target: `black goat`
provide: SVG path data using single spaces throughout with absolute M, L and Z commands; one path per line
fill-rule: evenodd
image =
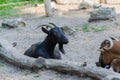
M 65 35 L 63 31 L 58 27 L 54 24 L 52 23 L 48 23 L 50 24 L 55 27 L 53 28 L 49 25 L 42 25 L 38 26 L 41 27 L 42 31 L 47 34 L 47 36 L 44 41 L 40 43 L 40 42 L 37 43 L 32 45 L 24 54 L 25 55 L 36 58 L 41 57 L 47 58 L 48 60 L 48 58 L 57 59 L 61 59 L 61 55 L 59 51 L 59 50 L 63 53 L 64 55 L 65 52 L 63 48 L 63 44 L 67 44 L 68 42 L 68 40 Z M 46 26 L 48 29 L 48 27 L 52 29 L 48 30 L 43 27 L 40 26 Z M 58 47 L 57 49 L 56 44 L 59 44 L 59 49 L 58 51 Z

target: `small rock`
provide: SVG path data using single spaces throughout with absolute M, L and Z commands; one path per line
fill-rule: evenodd
M 12 47 L 16 47 L 17 45 L 17 43 L 15 41 L 12 45 L 14 46 Z
M 93 4 L 94 3 L 90 0 L 83 0 L 80 4 L 79 9 L 87 9 L 92 8 Z
M 81 65 L 84 67 L 87 66 L 87 62 L 85 62 Z
M 61 28 L 66 35 L 72 35 L 76 32 L 75 31 L 67 26 L 63 26 L 65 27 L 61 27 Z
M 17 18 L 19 19 L 5 19 L 2 23 L 2 27 L 7 28 L 15 28 L 21 26 L 26 26 L 26 25 L 25 21 L 21 18 Z

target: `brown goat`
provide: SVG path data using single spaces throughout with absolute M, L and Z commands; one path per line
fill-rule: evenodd
M 99 62 L 96 63 L 97 66 L 100 66 L 104 68 L 106 68 L 104 67 L 108 68 L 109 69 L 113 60 L 114 59 L 120 59 L 120 41 L 115 38 L 111 37 L 110 38 L 103 41 L 100 47 L 100 51 L 101 53 L 99 58 Z M 105 66 L 110 66 L 108 67 Z M 98 65 L 98 64 L 99 64 L 100 65 Z
M 111 61 L 111 66 L 115 72 L 116 72 L 120 73 L 120 59 L 113 59 L 112 63 Z

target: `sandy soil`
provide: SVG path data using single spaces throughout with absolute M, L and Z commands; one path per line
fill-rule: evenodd
M 17 27 L 19 28 L 9 29 L 0 27 L 0 36 L 4 37 L 6 39 L 11 43 L 12 43 L 16 42 L 17 44 L 16 48 L 23 54 L 26 49 L 30 47 L 31 44 L 38 42 L 43 41 L 46 36 L 41 30 L 42 29 L 36 29 L 36 27 L 42 24 L 46 24 L 47 23 L 52 22 L 61 27 L 62 26 L 67 26 L 73 29 L 78 29 L 75 33 L 75 34 L 71 36 L 67 35 L 67 36 L 69 40 L 69 44 L 68 44 L 64 46 L 66 53 L 67 54 L 61 56 L 65 60 L 76 61 L 82 63 L 87 62 L 87 66 L 95 66 L 95 62 L 98 61 L 99 55 L 100 53 L 96 50 L 98 50 L 101 42 L 105 39 L 111 36 L 118 37 L 116 38 L 120 37 L 120 20 L 119 9 L 119 5 L 114 6 L 116 7 L 117 11 L 117 19 L 113 21 L 100 21 L 89 23 L 87 22 L 89 17 L 89 11 L 91 11 L 91 9 L 89 10 L 76 10 L 78 6 L 74 5 L 68 5 L 63 8 L 63 4 L 62 6 L 60 5 L 56 7 L 61 11 L 63 15 L 56 16 L 52 17 L 44 17 L 45 13 L 44 10 L 43 5 L 38 6 L 40 7 L 35 7 L 23 8 L 23 15 L 18 17 L 22 17 L 26 21 L 27 25 L 26 27 Z M 37 73 L 29 70 L 21 69 L 17 67 L 7 63 L 1 59 L 0 62 L 0 64 L 3 64 L 0 67 L 0 80 L 92 80 L 92 79 L 85 77 L 87 78 L 79 77 L 74 75 L 59 73 L 54 71 L 46 70 L 38 71 Z M 86 24 L 88 24 L 90 27 L 105 28 L 107 29 L 102 31 L 96 32 L 91 30 L 90 32 L 84 32 L 82 29 L 82 27 Z M 73 9 L 72 10 L 72 11 L 69 10 Z M 1 19 L 0 23 L 2 21 Z M 40 8 L 40 12 L 39 10 Z

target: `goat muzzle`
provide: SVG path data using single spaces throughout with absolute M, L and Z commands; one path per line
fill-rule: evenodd
M 70 41 L 67 39 L 68 38 L 64 39 L 60 42 L 63 44 L 66 44 Z

